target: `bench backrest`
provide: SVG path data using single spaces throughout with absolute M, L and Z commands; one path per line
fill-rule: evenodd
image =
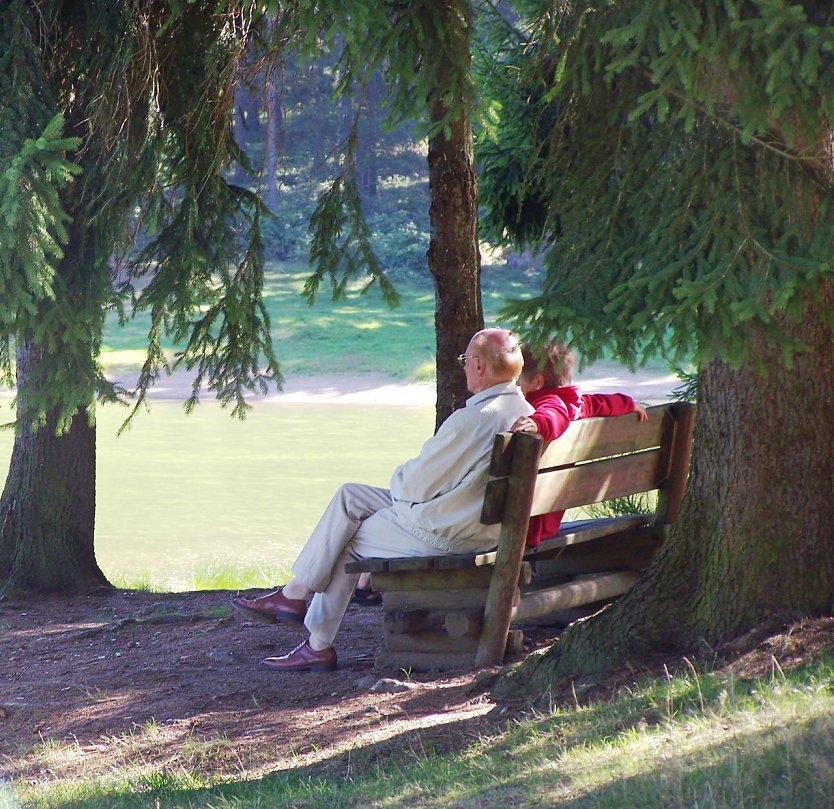
M 572 422 L 563 436 L 547 445 L 539 456 L 538 437 L 507 433 L 497 436 L 494 446 L 482 517 L 484 524 L 495 524 L 505 520 L 507 507 L 522 494 L 519 490 L 525 486 L 519 476 L 537 474 L 534 489 L 529 493 L 530 515 L 540 515 L 624 496 L 659 490 L 655 523 L 667 523 L 675 519 L 685 485 L 689 462 L 694 406 L 687 403 L 674 403 L 648 408 L 648 420 L 639 423 L 635 414 L 613 417 L 586 419 Z

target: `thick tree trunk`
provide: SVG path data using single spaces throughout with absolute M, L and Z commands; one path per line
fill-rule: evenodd
M 469 395 L 456 357 L 464 351 L 471 336 L 484 326 L 480 282 L 480 257 L 478 235 L 478 184 L 474 161 L 471 121 L 468 109 L 464 108 L 460 116 L 430 139 L 428 155 L 430 193 L 430 243 L 428 253 L 428 265 L 433 278 L 436 298 L 435 315 L 437 384 L 436 427 L 440 426 L 450 413 L 462 406 Z M 457 54 L 458 59 L 469 61 L 467 17 L 451 8 L 448 15 L 449 39 L 457 41 L 462 52 Z M 439 100 L 431 111 L 433 124 L 443 120 L 446 110 Z M 438 86 L 443 87 L 446 73 L 442 64 L 435 64 Z
M 9 471 L 0 504 L 0 592 L 82 592 L 109 585 L 96 562 L 93 549 L 95 510 L 95 429 L 84 412 L 79 412 L 73 418 L 70 430 L 60 437 L 55 434 L 56 420 L 50 417 L 45 425 L 34 431 L 27 424 L 15 439 Z M 25 342 L 17 352 L 18 387 L 30 376 L 40 357 L 40 350 Z
M 678 521 L 650 569 L 627 595 L 592 619 L 571 626 L 546 655 L 531 659 L 500 682 L 496 691 L 502 695 L 544 694 L 550 684 L 563 678 L 614 668 L 652 653 L 704 651 L 754 628 L 796 617 L 830 613 L 834 591 L 834 385 L 834 335 L 829 327 L 809 315 L 802 323 L 785 326 L 791 337 L 810 346 L 810 350 L 798 356 L 794 367 L 786 370 L 777 349 L 759 345 L 757 355 L 769 373 L 764 377 L 751 368 L 735 371 L 719 360 L 712 363 L 699 376 L 699 407 L 688 491 Z M 828 288 L 829 306 L 834 305 L 834 296 Z

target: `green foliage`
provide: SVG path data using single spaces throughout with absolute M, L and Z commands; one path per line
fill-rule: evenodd
M 312 235 L 310 257 L 315 270 L 305 285 L 305 293 L 312 305 L 322 280 L 328 277 L 334 300 L 343 297 L 349 283 L 358 277 L 369 275 L 366 291 L 377 281 L 386 301 L 392 306 L 397 306 L 398 296 L 386 275 L 371 245 L 369 226 L 362 212 L 361 197 L 356 186 L 355 172 L 349 171 L 340 176 L 321 197 L 310 220 L 310 231 Z
M 427 218 L 424 207 L 423 216 L 414 216 L 413 212 L 401 209 L 382 211 L 368 215 L 367 221 L 372 234 L 371 240 L 376 256 L 390 278 L 398 280 L 408 279 L 419 284 L 430 285 L 430 277 L 426 271 L 426 254 L 428 249 L 429 237 Z
M 830 278 L 834 254 L 834 198 L 831 180 L 828 118 L 834 102 L 834 30 L 830 10 L 781 2 L 656 2 L 542 5 L 530 21 L 531 40 L 507 51 L 505 81 L 494 84 L 494 123 L 480 138 L 483 198 L 492 213 L 486 224 L 502 240 L 546 248 L 548 277 L 539 296 L 512 304 L 506 313 L 528 337 L 539 342 L 554 334 L 592 348 L 589 360 L 606 350 L 634 365 L 658 349 L 672 361 L 702 363 L 717 355 L 736 365 L 748 360 L 751 342 L 760 336 L 781 344 L 787 356 L 803 347 L 787 340 L 782 320 L 806 317 L 810 310 L 828 318 L 819 287 Z
M 339 0 L 317 3 L 317 17 L 332 43 L 339 34 L 341 45 L 339 53 L 337 93 L 347 92 L 356 85 L 366 85 L 377 68 L 381 68 L 387 90 L 386 101 L 390 125 L 415 118 L 422 122 L 426 135 L 441 130 L 471 106 L 475 91 L 468 61 L 460 56 L 468 53 L 468 39 L 472 22 L 472 10 L 470 0 L 449 0 L 439 3 L 429 0 L 418 0 L 406 4 L 389 0 L 377 3 L 345 3 Z M 443 117 L 431 122 L 429 113 L 437 104 L 444 109 Z
M 621 497 L 590 505 L 584 506 L 583 510 L 589 518 L 596 519 L 602 518 L 644 514 L 648 514 L 655 511 L 654 496 L 647 494 L 640 494 Z
M 406 120 L 416 120 L 427 137 L 449 134 L 451 122 L 470 114 L 474 105 L 475 91 L 470 63 L 470 41 L 474 19 L 471 0 L 452 0 L 442 3 L 420 0 L 403 5 L 399 2 L 359 3 L 326 2 L 318 4 L 319 20 L 328 41 L 338 51 L 336 96 L 354 93 L 360 98 L 379 70 L 386 91 L 383 103 L 390 128 Z M 373 245 L 371 231 L 356 183 L 356 138 L 361 117 L 358 113 L 349 131 L 338 176 L 321 196 L 310 223 L 311 239 L 310 257 L 315 269 L 307 290 L 312 301 L 323 279 L 328 278 L 334 296 L 340 295 L 349 279 L 365 274 L 380 284 L 386 299 L 394 306 L 397 298 Z
M 84 4 L 76 9 L 52 0 L 39 4 L 5 4 L 1 13 L 0 65 L 2 141 L 0 148 L 0 294 L 0 362 L 8 379 L 12 372 L 12 346 L 29 347 L 37 358 L 27 376 L 19 378 L 18 417 L 26 423 L 43 423 L 47 413 L 55 414 L 60 432 L 79 408 L 89 408 L 95 397 L 110 401 L 124 393 L 106 382 L 97 361 L 105 313 L 112 308 L 124 318 L 147 309 L 151 314 L 147 357 L 137 392 L 139 403 L 168 361 L 160 345 L 166 336 L 183 345 L 172 366 L 182 365 L 196 374 L 191 405 L 204 385 L 242 416 L 247 391 L 263 389 L 280 375 L 271 344 L 269 320 L 260 294 L 263 281 L 262 208 L 256 196 L 225 181 L 222 167 L 242 156 L 229 133 L 234 86 L 240 79 L 240 61 L 250 38 L 257 32 L 272 43 L 286 44 L 298 30 L 285 12 L 267 27 L 260 4 L 195 2 L 143 7 L 130 3 Z M 147 238 L 142 252 L 120 262 L 114 259 L 141 230 Z
M 41 303 L 55 300 L 60 281 L 56 276 L 56 265 L 64 256 L 63 248 L 69 237 L 66 226 L 70 218 L 64 209 L 60 197 L 61 189 L 80 172 L 79 166 L 65 159 L 65 153 L 78 148 L 79 138 L 62 138 L 63 118 L 56 114 L 38 138 L 27 138 L 0 177 L 0 338 L 2 342 L 2 373 L 6 384 L 14 383 L 9 341 L 12 334 L 23 329 L 35 330 Z

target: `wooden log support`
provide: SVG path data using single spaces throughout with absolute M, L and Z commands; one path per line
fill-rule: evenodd
M 416 672 L 461 670 L 470 670 L 475 667 L 475 653 L 464 652 L 398 651 L 382 648 L 376 656 L 376 664 L 381 667 L 401 670 L 407 673 Z M 524 636 L 521 630 L 511 630 L 508 634 L 506 642 L 506 657 L 519 657 L 524 651 Z
M 429 610 L 443 610 L 464 609 L 485 606 L 489 590 L 485 589 L 471 589 L 451 592 L 440 590 L 412 591 L 392 591 L 383 593 L 383 608 L 386 613 L 398 610 L 424 609 Z M 517 600 L 517 595 L 512 599 L 514 604 Z
M 629 590 L 639 578 L 640 574 L 633 571 L 623 571 L 615 573 L 604 574 L 564 584 L 548 589 L 527 594 L 523 596 L 519 605 L 512 610 L 512 622 L 522 622 L 526 619 L 540 617 L 549 613 L 618 596 Z
M 521 433 L 515 438 L 509 483 L 494 571 L 485 609 L 484 624 L 476 657 L 476 666 L 484 666 L 498 664 L 503 660 L 514 601 L 518 587 L 519 572 L 524 551 L 538 465 L 542 444 L 540 436 Z
M 483 623 L 483 608 L 442 610 L 416 609 L 412 610 L 400 609 L 386 613 L 383 620 L 385 635 L 400 634 L 410 634 L 431 631 L 444 630 L 451 637 L 479 636 Z
M 447 591 L 467 589 L 487 589 L 491 584 L 492 566 L 479 568 L 461 569 L 422 570 L 372 573 L 371 580 L 372 589 L 383 592 L 409 590 L 413 591 L 428 590 L 443 590 Z M 528 584 L 532 577 L 532 569 L 530 563 L 523 563 L 519 573 L 519 584 Z
M 524 634 L 522 630 L 516 629 L 512 629 L 508 631 L 507 642 L 505 652 L 505 660 L 509 657 L 514 657 L 523 654 L 524 650 Z
M 443 626 L 446 617 L 444 612 L 421 609 L 408 610 L 404 609 L 399 609 L 384 613 L 383 624 L 385 634 L 405 634 L 423 631 L 435 630 Z
M 384 635 L 384 647 L 391 651 L 408 652 L 406 651 L 444 653 L 475 653 L 478 643 L 478 637 L 452 637 L 443 630 L 431 632 L 418 632 L 406 634 L 398 634 Z
M 444 620 L 444 627 L 449 635 L 453 637 L 459 637 L 471 636 L 478 637 L 482 631 L 483 623 L 483 610 L 455 610 L 447 613 Z

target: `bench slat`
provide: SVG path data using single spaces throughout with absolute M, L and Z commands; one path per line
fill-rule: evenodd
M 600 538 L 614 535 L 638 528 L 652 521 L 653 515 L 644 514 L 642 515 L 625 515 L 618 517 L 579 521 L 563 523 L 557 536 L 552 538 L 543 540 L 538 547 L 528 549 L 524 556 L 525 560 L 534 560 L 548 552 Z
M 622 570 L 645 570 L 664 541 L 666 533 L 663 526 L 643 526 L 610 536 L 597 538 L 595 541 L 569 545 L 558 551 L 536 557 L 537 581 L 550 576 L 575 576 L 603 571 Z
M 372 574 L 373 589 L 381 591 L 404 590 L 485 589 L 489 587 L 492 571 L 486 567 L 469 567 L 463 568 L 454 568 L 425 570 L 389 571 L 376 572 Z M 523 584 L 529 583 L 532 577 L 531 567 L 528 562 L 520 571 L 519 582 Z
M 647 408 L 648 420 L 640 423 L 634 413 L 613 417 L 599 417 L 571 422 L 564 434 L 546 447 L 539 462 L 539 468 L 543 469 L 572 464 L 661 446 L 666 415 L 666 406 Z
M 537 480 L 531 515 L 539 515 L 574 507 L 600 502 L 612 498 L 650 491 L 658 488 L 668 474 L 661 450 L 657 449 L 634 455 L 618 457 L 553 471 L 540 473 Z

